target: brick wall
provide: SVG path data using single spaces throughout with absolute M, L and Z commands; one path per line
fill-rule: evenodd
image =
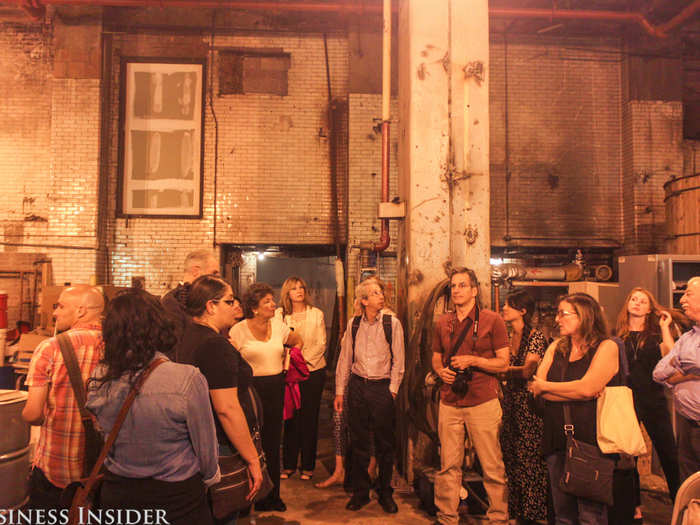
M 327 100 L 323 40 L 318 34 L 276 34 L 216 37 L 216 47 L 279 48 L 291 55 L 288 97 L 258 94 L 213 96 L 219 127 L 218 177 L 214 194 L 214 121 L 208 105 L 205 109 L 203 219 L 116 219 L 120 56 L 208 57 L 209 39 L 198 36 L 113 34 L 111 91 L 104 109 L 109 117 L 106 204 L 100 211 L 107 227 L 103 238 L 97 239 L 101 81 L 94 79 L 70 79 L 53 77 L 55 48 L 51 25 L 0 24 L 0 164 L 4 185 L 0 195 L 0 239 L 4 251 L 44 252 L 53 259 L 55 282 L 86 282 L 96 273 L 96 246 L 106 246 L 105 266 L 98 273 L 117 285 L 130 285 L 132 276 L 145 276 L 147 289 L 160 294 L 180 279 L 184 255 L 196 247 L 212 247 L 216 243 L 333 244 L 326 114 Z M 625 250 L 649 250 L 658 247 L 662 211 L 660 186 L 668 175 L 682 172 L 679 129 L 680 109 L 673 103 L 622 101 L 620 46 L 615 43 L 595 43 L 549 38 L 515 38 L 507 43 L 493 36 L 491 52 L 491 80 L 492 238 L 494 245 L 506 244 L 505 179 L 506 166 L 505 79 L 506 61 L 508 73 L 508 163 L 510 170 L 509 235 L 625 240 Z M 348 194 L 349 210 L 339 209 L 341 231 L 348 231 L 347 245 L 378 239 L 380 226 L 376 213 L 380 184 L 380 139 L 372 128 L 380 114 L 380 95 L 348 95 L 348 44 L 346 38 L 332 37 L 328 40 L 333 96 L 349 102 L 348 132 L 347 173 L 341 168 L 339 186 Z M 396 122 L 394 118 L 391 166 L 391 196 L 397 195 Z M 380 272 L 391 281 L 395 273 L 395 259 L 390 256 L 382 259 Z M 685 172 L 693 168 L 697 147 L 686 147 Z M 349 252 L 349 276 L 357 277 L 356 254 Z M 390 253 L 394 251 L 398 223 L 392 221 Z M 522 239 L 519 244 L 543 244 Z
M 621 201 L 619 181 L 621 170 L 621 64 L 619 46 L 587 43 L 575 40 L 513 37 L 505 44 L 502 38 L 491 37 L 490 119 L 491 161 L 491 245 L 503 246 L 506 233 L 514 237 L 549 237 L 555 239 L 549 243 L 538 240 L 514 239 L 520 245 L 562 245 L 561 237 L 573 237 L 592 244 L 621 240 Z M 505 98 L 506 69 L 508 88 L 508 165 L 510 170 L 508 227 L 506 221 L 506 123 Z
M 294 35 L 290 36 L 224 36 L 216 38 L 216 47 L 275 48 L 291 54 L 291 66 L 288 72 L 289 89 L 286 97 L 262 94 L 213 96 L 213 104 L 219 128 L 216 192 L 214 196 L 215 132 L 214 121 L 208 102 L 205 109 L 203 218 L 199 220 L 130 218 L 112 220 L 109 234 L 112 280 L 117 285 L 129 285 L 132 275 L 146 275 L 146 288 L 158 294 L 173 286 L 182 273 L 182 262 L 187 253 L 197 247 L 223 243 L 238 244 L 262 243 L 277 244 L 329 244 L 334 243 L 332 233 L 329 158 L 327 131 L 327 91 L 323 38 L 319 35 Z M 119 63 L 116 55 L 162 56 L 162 50 L 168 48 L 168 56 L 200 57 L 202 41 L 190 41 L 174 51 L 169 37 L 153 35 L 131 35 L 115 38 L 115 49 L 112 100 L 112 141 L 110 171 L 110 194 L 116 196 Z M 332 37 L 327 40 L 333 97 L 342 97 L 347 93 L 348 59 L 347 39 Z M 218 93 L 217 62 L 215 58 L 213 92 Z M 343 232 L 345 214 L 342 208 L 339 214 Z M 339 185 L 342 191 L 347 182 L 341 178 Z M 112 199 L 110 214 L 114 213 L 115 204 Z M 344 203 L 344 193 L 338 199 Z
M 52 74 L 54 52 L 51 27 L 38 24 L 1 24 L 0 29 L 0 95 L 4 103 L 0 106 L 0 170 L 3 174 L 3 187 L 0 193 L 0 219 L 3 251 L 43 252 L 52 259 L 55 282 L 88 282 L 95 273 L 95 264 L 99 123 L 99 80 L 53 79 Z
M 666 233 L 664 193 L 663 184 L 671 178 L 683 174 L 682 129 L 682 102 L 646 101 L 631 100 L 626 103 L 623 112 L 624 171 L 622 179 L 624 219 L 624 252 L 632 254 L 655 253 L 663 253 Z
M 691 175 L 700 172 L 700 141 L 692 140 L 685 140 L 682 145 L 683 157 L 683 175 Z
M 356 284 L 359 277 L 359 249 L 353 247 L 364 241 L 379 241 L 381 222 L 377 217 L 379 203 L 381 195 L 381 133 L 373 129 L 378 123 L 373 119 L 381 119 L 381 95 L 365 94 L 349 94 L 348 152 L 349 177 L 348 196 L 349 201 L 347 275 L 353 278 Z M 395 99 L 391 103 L 390 111 L 392 122 L 390 149 L 390 200 L 398 195 L 398 130 L 397 121 L 398 105 Z M 399 221 L 391 220 L 390 225 L 391 242 L 387 250 L 388 254 L 379 257 L 379 272 L 382 279 L 390 282 L 396 279 L 396 249 L 397 245 Z M 352 294 L 354 290 L 348 290 L 348 295 Z

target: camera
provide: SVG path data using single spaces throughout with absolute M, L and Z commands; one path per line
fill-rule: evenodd
M 453 393 L 461 397 L 465 396 L 469 389 L 469 381 L 471 381 L 473 374 L 471 367 L 468 367 L 462 370 L 451 365 L 450 364 L 449 369 L 456 373 L 454 381 L 451 385 L 451 389 Z

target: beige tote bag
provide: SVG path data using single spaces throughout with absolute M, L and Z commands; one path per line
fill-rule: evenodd
M 646 447 L 634 407 L 633 394 L 630 388 L 626 386 L 611 386 L 604 389 L 597 401 L 597 441 L 600 449 L 604 454 L 621 453 L 633 456 L 639 456 L 646 453 Z

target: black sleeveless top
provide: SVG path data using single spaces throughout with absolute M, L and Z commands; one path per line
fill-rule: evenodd
M 545 400 L 544 409 L 544 432 L 542 444 L 542 452 L 545 457 L 556 452 L 564 452 L 566 448 L 566 436 L 563 429 L 564 419 L 563 402 Z M 581 401 L 569 401 L 574 432 L 574 437 L 578 440 L 597 446 L 597 426 L 596 419 L 597 399 Z M 581 358 L 575 361 L 569 362 L 563 382 L 572 381 L 580 379 L 585 375 L 598 348 L 592 348 Z M 557 350 L 547 376 L 547 381 L 556 382 L 562 382 L 561 376 L 567 357 Z M 624 384 L 619 370 L 606 386 L 618 386 Z

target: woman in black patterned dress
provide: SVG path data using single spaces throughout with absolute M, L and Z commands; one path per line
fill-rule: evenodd
M 509 502 L 509 515 L 516 519 L 518 524 L 530 524 L 546 519 L 547 509 L 547 470 L 541 454 L 540 442 L 543 430 L 542 419 L 532 411 L 527 388 L 527 382 L 534 372 L 544 354 L 547 345 L 545 337 L 539 330 L 533 329 L 531 324 L 535 306 L 535 300 L 524 290 L 517 290 L 508 295 L 502 311 L 502 317 L 511 327 L 510 367 L 503 375 L 503 417 L 501 439 L 504 462 L 508 480 Z

